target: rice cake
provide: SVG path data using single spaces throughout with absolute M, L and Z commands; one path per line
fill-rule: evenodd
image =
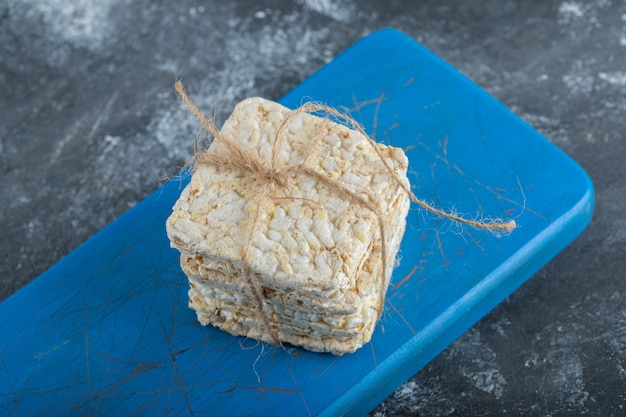
M 211 324 L 230 333 L 271 343 L 286 342 L 315 351 L 328 351 L 336 354 L 351 353 L 369 341 L 380 313 L 396 255 L 404 232 L 410 199 L 397 181 L 408 187 L 406 175 L 408 160 L 402 150 L 381 144 L 373 145 L 364 134 L 328 119 L 303 112 L 294 113 L 280 104 L 260 98 L 250 98 L 239 103 L 220 131 L 221 140 L 215 140 L 205 152 L 228 159 L 226 140 L 251 156 L 263 167 L 275 166 L 284 172 L 288 180 L 282 187 L 263 176 L 223 164 L 197 163 L 190 182 L 181 194 L 166 225 L 171 245 L 181 252 L 181 265 L 190 282 L 190 304 L 202 325 Z M 386 258 L 384 263 L 379 218 L 384 222 Z M 277 154 L 273 155 L 273 147 L 279 130 L 284 135 Z M 255 291 L 262 297 L 263 316 L 255 299 Z M 369 207 L 360 204 L 343 191 L 368 202 Z M 246 265 L 254 282 L 252 286 L 244 275 Z M 380 158 L 384 159 L 395 174 L 391 174 Z

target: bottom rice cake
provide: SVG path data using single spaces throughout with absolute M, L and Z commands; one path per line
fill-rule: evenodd
M 268 100 L 253 97 L 238 104 L 220 131 L 220 135 L 205 152 L 218 156 L 224 163 L 202 163 L 202 155 L 196 165 L 190 182 L 183 191 L 167 221 L 167 230 L 172 246 L 181 251 L 181 265 L 190 282 L 190 303 L 202 325 L 210 324 L 231 333 L 271 343 L 286 342 L 315 351 L 326 351 L 338 354 L 353 352 L 369 341 L 381 311 L 390 276 L 404 231 L 410 200 L 401 185 L 409 186 L 406 176 L 408 161 L 401 149 L 374 143 L 362 133 L 326 119 L 303 112 L 295 112 Z M 280 186 L 259 174 L 228 163 L 231 158 L 225 140 L 254 158 L 259 166 L 275 165 L 289 179 Z M 285 135 L 275 156 L 272 148 L 280 132 Z M 385 235 L 385 264 L 380 230 L 381 225 Z M 243 275 L 247 265 L 250 278 Z

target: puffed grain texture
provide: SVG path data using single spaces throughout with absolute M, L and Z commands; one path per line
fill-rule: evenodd
M 408 197 L 382 163 L 378 155 L 363 135 L 342 125 L 301 112 L 288 124 L 278 157 L 278 167 L 284 169 L 306 162 L 306 166 L 327 177 L 369 202 L 382 216 L 387 237 L 387 271 L 382 271 L 380 235 L 376 213 L 348 198 L 332 186 L 302 172 L 291 172 L 288 187 L 278 187 L 255 175 L 223 166 L 205 164 L 196 166 L 190 182 L 181 194 L 166 225 L 171 244 L 181 252 L 181 264 L 190 281 L 190 306 L 195 309 L 202 324 L 210 324 L 236 335 L 271 341 L 267 331 L 259 320 L 251 289 L 242 277 L 244 249 L 249 239 L 249 266 L 264 293 L 264 300 L 281 341 L 318 351 L 328 351 L 339 354 L 353 351 L 369 341 L 378 317 L 379 301 L 384 297 L 404 229 L 409 203 Z M 220 132 L 222 136 L 242 149 L 254 153 L 266 167 L 271 163 L 272 148 L 278 129 L 291 111 L 277 103 L 252 97 L 238 104 Z M 376 144 L 377 148 L 400 179 L 408 186 L 406 175 L 408 161 L 401 149 Z M 207 152 L 224 153 L 223 145 L 215 140 Z M 254 215 L 258 212 L 259 219 L 251 233 Z

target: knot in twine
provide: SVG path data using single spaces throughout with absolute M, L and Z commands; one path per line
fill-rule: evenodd
M 305 104 L 294 110 L 284 119 L 275 136 L 272 151 L 271 163 L 268 167 L 260 160 L 259 156 L 241 148 L 225 138 L 188 97 L 181 82 L 177 80 L 175 87 L 182 100 L 215 140 L 224 146 L 225 155 L 214 152 L 197 153 L 190 162 L 194 169 L 201 165 L 223 166 L 256 176 L 262 184 L 253 220 L 242 255 L 243 277 L 252 293 L 262 321 L 270 336 L 272 344 L 281 345 L 276 329 L 272 326 L 262 287 L 252 273 L 250 265 L 250 250 L 253 234 L 260 220 L 263 206 L 268 198 L 279 199 L 267 190 L 276 186 L 289 189 L 291 185 L 291 175 L 298 173 L 303 173 L 315 178 L 319 182 L 324 184 L 340 196 L 368 209 L 376 216 L 382 255 L 382 272 L 387 275 L 387 259 L 386 236 L 382 215 L 373 202 L 355 193 L 339 182 L 307 166 L 318 144 L 323 138 L 323 130 L 328 128 L 329 120 L 325 117 L 312 141 L 311 146 L 302 163 L 279 168 L 278 163 L 279 150 L 285 136 L 285 131 L 289 123 L 299 114 L 319 112 L 334 116 L 350 125 L 355 130 L 362 134 L 366 141 L 375 152 L 397 185 L 402 188 L 412 201 L 427 210 L 442 217 L 476 228 L 498 232 L 510 232 L 516 228 L 516 223 L 513 219 L 507 222 L 482 222 L 463 218 L 434 207 L 419 199 L 397 175 L 374 142 L 357 121 L 349 116 L 325 105 L 310 103 Z M 386 277 L 382 278 L 377 313 L 379 319 L 383 310 Z M 302 199 L 294 197 L 282 197 L 289 199 Z

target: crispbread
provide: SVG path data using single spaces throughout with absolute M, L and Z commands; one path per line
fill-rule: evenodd
M 277 155 L 277 168 L 289 171 L 289 182 L 282 187 L 268 185 L 268 180 L 224 165 L 197 164 L 189 185 L 184 189 L 167 222 L 167 232 L 173 246 L 181 251 L 181 265 L 190 282 L 190 306 L 195 309 L 201 324 L 211 324 L 231 333 L 269 342 L 277 342 L 265 325 L 271 325 L 279 340 L 317 351 L 329 351 L 336 354 L 352 352 L 369 340 L 380 312 L 396 254 L 404 231 L 409 199 L 397 180 L 408 186 L 406 175 L 408 161 L 401 149 L 376 144 L 378 153 L 363 134 L 327 119 L 304 113 L 292 115 Z M 257 158 L 261 165 L 268 166 L 272 163 L 272 148 L 280 127 L 291 111 L 275 102 L 252 97 L 238 104 L 220 132 L 222 137 Z M 260 319 L 253 288 L 243 277 L 246 249 L 252 278 L 261 290 L 269 324 Z M 384 223 L 387 272 L 383 268 L 379 219 Z M 288 170 L 303 163 L 318 174 L 323 174 L 330 181 L 322 181 L 302 170 Z M 225 151 L 223 142 L 215 141 L 206 152 L 220 154 Z M 367 208 L 341 190 L 345 189 L 369 203 Z M 385 159 L 394 172 L 395 178 L 380 159 Z

